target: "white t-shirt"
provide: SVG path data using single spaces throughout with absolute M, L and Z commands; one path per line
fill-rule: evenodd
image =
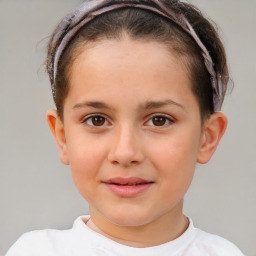
M 136 248 L 123 245 L 111 240 L 87 227 L 84 221 L 90 217 L 88 216 L 80 216 L 75 221 L 72 229 L 66 230 L 49 230 L 34 231 L 24 234 L 20 238 L 10 249 L 5 256 L 104 256 L 158 256 L 244 256 L 240 250 L 235 245 L 221 237 L 207 233 L 194 227 L 191 218 L 188 229 L 179 237 L 174 240 L 158 246 L 143 248 Z

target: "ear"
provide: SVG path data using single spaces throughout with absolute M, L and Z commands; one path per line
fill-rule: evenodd
M 60 159 L 62 163 L 68 165 L 69 163 L 69 161 L 67 151 L 66 141 L 65 136 L 65 132 L 63 123 L 58 115 L 56 110 L 54 109 L 47 111 L 47 121 L 51 131 L 55 139 L 59 151 Z
M 200 147 L 197 158 L 197 162 L 203 164 L 207 163 L 211 158 L 215 151 L 226 129 L 227 125 L 227 119 L 226 115 L 222 112 L 217 112 L 213 114 L 212 114 L 209 119 L 205 121 L 203 133 L 202 134 Z

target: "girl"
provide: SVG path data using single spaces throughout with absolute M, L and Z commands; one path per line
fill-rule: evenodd
M 194 6 L 175 0 L 96 0 L 87 1 L 63 19 L 52 35 L 48 48 L 47 69 L 51 81 L 53 96 L 57 109 L 48 111 L 47 120 L 57 143 L 62 163 L 70 165 L 75 184 L 82 195 L 90 204 L 90 216 L 81 216 L 75 222 L 72 229 L 63 231 L 52 230 L 36 231 L 23 235 L 6 255 L 75 255 L 195 255 L 222 255 L 239 256 L 243 255 L 236 246 L 224 239 L 195 228 L 191 219 L 183 214 L 183 199 L 192 180 L 196 164 L 208 162 L 216 149 L 227 125 L 227 117 L 220 111 L 229 79 L 224 48 L 214 28 Z

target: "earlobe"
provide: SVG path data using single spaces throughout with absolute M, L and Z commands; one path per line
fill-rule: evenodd
M 197 158 L 197 162 L 203 164 L 207 163 L 211 158 L 215 151 L 225 131 L 227 126 L 227 119 L 226 115 L 222 112 L 217 112 L 213 114 L 212 114 L 209 119 L 205 122 L 204 127 L 203 134 L 202 134 L 200 147 Z
M 69 163 L 67 151 L 65 135 L 64 127 L 63 123 L 58 115 L 56 110 L 54 109 L 52 109 L 47 112 L 47 121 L 50 129 L 55 139 L 59 152 L 60 158 L 62 163 L 68 165 Z

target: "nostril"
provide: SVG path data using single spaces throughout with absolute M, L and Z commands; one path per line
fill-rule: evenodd
M 109 152 L 108 157 L 108 161 L 113 165 L 131 166 L 135 166 L 138 165 L 143 162 L 144 158 L 144 155 L 140 149 L 132 148 L 122 148 L 118 147 L 120 148 L 116 148 Z
M 111 158 L 108 159 L 110 163 L 114 165 L 118 165 L 119 163 L 119 161 L 115 159 L 109 159 Z
M 112 161 L 112 162 L 113 165 L 117 165 L 121 164 L 129 166 L 127 165 L 137 165 L 138 163 L 138 161 L 129 161 L 125 162 L 125 161 L 120 162 L 115 160 L 116 161 Z
M 117 165 L 119 164 L 118 161 L 112 161 L 112 164 Z

